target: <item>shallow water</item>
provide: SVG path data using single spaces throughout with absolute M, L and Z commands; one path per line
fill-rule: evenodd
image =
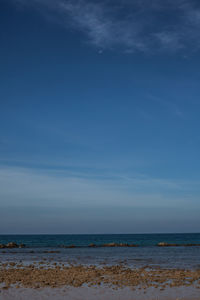
M 147 266 L 151 267 L 174 268 L 195 269 L 200 268 L 200 247 L 157 247 L 156 244 L 163 242 L 181 244 L 193 243 L 196 244 L 200 243 L 200 234 L 152 234 L 147 235 L 17 235 L 0 235 L 0 243 L 5 244 L 12 241 L 18 244 L 22 243 L 26 244 L 26 248 L 18 249 L 0 249 L 0 262 L 12 261 L 23 262 L 23 264 L 27 264 L 40 261 L 45 259 L 48 261 L 54 261 L 66 264 L 71 263 L 102 265 L 110 265 L 122 263 L 132 267 L 142 267 Z M 112 242 L 119 243 L 139 244 L 138 248 L 102 248 L 88 248 L 87 246 L 91 243 L 99 245 Z M 81 247 L 69 249 L 59 247 L 62 245 L 70 245 L 73 244 Z M 58 251 L 58 253 L 44 253 L 47 251 Z

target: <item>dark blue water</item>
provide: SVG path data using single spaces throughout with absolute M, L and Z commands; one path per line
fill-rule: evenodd
M 73 245 L 83 247 L 85 247 L 92 243 L 99 245 L 110 243 L 121 243 L 136 244 L 140 246 L 154 246 L 161 242 L 173 243 L 180 244 L 186 244 L 191 243 L 196 244 L 200 244 L 200 233 L 195 233 L 193 234 L 125 234 L 93 235 L 0 235 L 0 244 L 5 244 L 9 242 L 24 243 L 28 247 L 34 248 L 37 247 L 50 247 L 54 248 L 59 247 L 62 245 Z
M 44 260 L 66 264 L 73 263 L 103 265 L 110 265 L 123 263 L 128 266 L 137 268 L 147 266 L 151 267 L 174 268 L 200 269 L 200 247 L 157 247 L 158 242 L 164 242 L 178 244 L 200 244 L 200 234 L 127 234 L 116 234 L 114 235 L 0 235 L 0 244 L 6 244 L 11 241 L 18 244 L 22 243 L 26 244 L 26 248 L 18 249 L 0 249 L 0 262 L 13 261 L 21 262 L 27 264 Z M 88 248 L 87 246 L 92 243 L 100 245 L 112 242 L 119 243 L 137 244 L 140 247 L 132 248 L 100 248 Z M 69 249 L 60 247 L 62 245 L 73 245 L 81 247 Z M 55 253 L 48 253 L 53 250 Z

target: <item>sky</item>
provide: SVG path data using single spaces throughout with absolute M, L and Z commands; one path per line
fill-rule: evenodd
M 200 158 L 200 116 L 200 2 L 195 0 L 72 0 L 0 0 L 0 219 L 0 234 L 35 233 L 115 233 L 200 232 Z

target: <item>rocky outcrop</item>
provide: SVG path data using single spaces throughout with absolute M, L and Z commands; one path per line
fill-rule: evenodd
M 164 242 L 160 242 L 160 244 L 159 242 L 157 246 L 162 247 L 168 247 L 173 246 L 177 246 L 177 244 L 171 244 Z
M 119 243 L 120 244 L 116 243 L 109 243 L 107 244 L 103 244 L 102 247 L 137 247 L 137 245 L 135 244 Z
M 91 245 L 90 243 L 88 247 L 93 248 L 99 247 L 95 244 L 93 243 L 91 243 Z
M 103 244 L 102 247 L 117 247 L 117 244 L 115 243 L 106 243 L 108 244 Z
M 13 242 L 9 242 L 8 244 L 0 244 L 0 249 L 9 248 L 25 248 L 25 244 L 17 244 Z
M 129 244 L 123 243 L 125 244 L 121 243 L 120 242 L 119 247 L 138 247 L 138 245 L 134 244 Z
M 161 242 L 156 245 L 159 247 L 187 247 L 196 246 L 200 246 L 200 244 L 194 244 L 190 243 L 186 244 L 179 244 L 171 243 Z

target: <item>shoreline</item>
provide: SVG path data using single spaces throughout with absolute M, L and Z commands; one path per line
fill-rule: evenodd
M 38 299 L 59 300 L 65 299 L 70 300 L 138 300 L 200 300 L 200 269 L 193 270 L 187 269 L 171 269 L 147 266 L 142 268 L 132 268 L 122 264 L 110 266 L 106 265 L 100 267 L 93 265 L 88 266 L 69 263 L 68 266 L 55 261 L 48 261 L 44 260 L 39 262 L 34 262 L 28 265 L 22 263 L 11 261 L 13 262 L 0 263 L 0 300 L 8 300 L 19 299 L 24 300 L 29 299 L 34 300 Z
M 106 287 L 89 287 L 85 286 L 83 287 L 79 287 L 49 288 L 39 288 L 35 289 L 31 288 L 17 288 L 13 287 L 8 290 L 0 290 L 0 300 L 14 300 L 12 299 L 21 300 L 25 300 L 29 299 L 34 300 L 42 299 L 51 300 L 116 300 L 200 300 L 199 291 L 192 287 L 167 288 L 166 290 L 162 291 L 162 290 L 150 288 L 146 290 L 139 289 L 137 290 L 132 290 L 129 288 L 122 288 L 117 290 Z
M 43 242 L 39 237 L 33 239 L 32 237 L 11 239 L 10 237 L 1 240 L 0 251 L 0 300 L 9 300 L 46 299 L 51 300 L 55 299 L 80 300 L 175 300 L 200 300 L 200 266 L 199 262 L 200 248 L 198 243 L 200 239 L 187 238 L 181 240 L 179 236 L 175 239 L 162 237 L 153 238 L 144 245 L 142 239 L 104 238 L 98 239 L 94 236 L 91 240 L 86 237 L 78 239 L 74 237 L 67 239 L 46 237 Z
M 172 269 L 152 268 L 148 266 L 141 268 L 132 268 L 122 265 L 104 266 L 100 267 L 93 265 L 90 266 L 69 264 L 69 266 L 55 262 L 50 263 L 46 261 L 41 261 L 41 262 L 25 265 L 14 262 L 2 263 L 0 267 L 0 279 L 1 289 L 8 289 L 15 284 L 17 287 L 32 288 L 43 288 L 45 287 L 58 288 L 66 286 L 79 287 L 86 285 L 90 286 L 99 286 L 103 285 L 113 288 L 121 288 L 128 287 L 132 289 L 139 288 L 145 289 L 150 288 L 159 288 L 163 290 L 168 287 L 182 287 L 195 286 L 195 288 L 200 289 L 200 269 L 193 270 L 181 269 Z

